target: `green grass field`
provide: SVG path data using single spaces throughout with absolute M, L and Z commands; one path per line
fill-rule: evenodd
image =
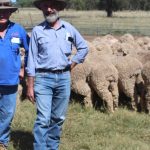
M 60 150 L 150 150 L 150 117 L 149 115 L 133 112 L 126 109 L 120 108 L 113 114 L 107 114 L 97 110 L 91 109 L 87 109 L 83 108 L 80 104 L 76 103 L 70 103 L 68 113 L 63 129 L 60 147 Z M 105 12 L 101 11 L 63 11 L 59 14 L 64 20 L 68 21 L 74 25 L 79 29 L 82 34 L 87 35 L 101 35 L 109 33 L 116 34 L 122 34 L 128 32 L 137 35 L 150 35 L 150 12 L 144 12 L 140 11 L 136 12 L 130 12 L 126 11 L 122 12 L 115 12 L 113 18 L 107 18 Z M 18 104 L 15 117 L 12 124 L 11 140 L 9 145 L 8 150 L 32 150 L 33 137 L 32 130 L 35 118 L 35 108 L 29 101 L 25 101 Z M 19 12 L 14 13 L 11 18 L 12 20 L 22 24 L 27 28 L 32 27 L 41 22 L 43 19 L 42 13 L 36 9 L 20 9 Z
M 150 120 L 149 116 L 145 114 L 141 114 L 134 112 L 132 112 L 126 109 L 120 109 L 113 114 L 106 114 L 96 110 L 92 109 L 87 109 L 83 108 L 80 104 L 76 103 L 69 104 L 69 109 L 66 120 L 64 125 L 63 130 L 60 147 L 60 150 L 150 150 Z M 8 150 L 33 150 L 32 144 L 33 140 L 32 129 L 35 117 L 35 108 L 29 101 L 25 101 L 20 103 L 17 107 L 16 115 L 13 121 L 12 126 L 11 141 Z
M 64 10 L 66 11 L 61 11 L 60 14 L 61 18 L 65 20 L 70 22 L 72 24 L 77 28 L 78 28 L 81 33 L 85 35 L 104 35 L 109 33 L 114 34 L 120 34 L 129 33 L 127 32 L 137 35 L 150 35 L 150 13 L 148 10 L 147 12 L 141 11 L 130 11 L 114 12 L 113 17 L 111 18 L 107 18 L 106 16 L 106 12 L 102 11 L 74 11 L 68 10 L 70 11 Z M 21 24 L 27 28 L 31 28 L 39 23 L 43 20 L 43 16 L 41 12 L 37 9 L 31 8 L 22 8 L 17 12 L 12 15 L 11 19 Z

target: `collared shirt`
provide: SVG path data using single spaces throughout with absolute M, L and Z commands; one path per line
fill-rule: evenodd
M 4 38 L 0 37 L 0 85 L 17 85 L 19 82 L 19 74 L 21 66 L 21 61 L 19 48 L 22 47 L 25 49 L 27 55 L 28 50 L 29 38 L 26 33 L 23 27 L 18 24 L 11 22 L 9 22 Z
M 28 61 L 26 70 L 29 77 L 30 76 L 35 76 L 35 70 L 38 69 L 49 69 L 54 70 L 63 69 L 70 65 L 73 62 L 79 63 L 83 62 L 88 51 L 87 43 L 86 42 L 80 34 L 72 25 L 67 22 L 60 20 L 59 19 L 59 24 L 60 26 L 56 29 L 50 27 L 46 21 L 35 27 L 34 28 L 32 32 L 31 37 L 29 49 Z M 71 58 L 70 58 L 72 51 L 72 50 L 73 44 L 77 50 L 76 54 Z

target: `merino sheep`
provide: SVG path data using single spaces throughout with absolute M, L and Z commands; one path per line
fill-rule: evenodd
M 90 71 L 91 73 L 91 68 L 89 68 L 88 64 L 84 62 L 85 63 L 79 64 L 71 71 L 71 90 L 75 93 L 84 97 L 84 101 L 83 102 L 86 107 L 90 107 L 94 106 L 92 104 L 92 94 L 91 89 L 87 81 Z
M 136 41 L 140 46 L 143 50 L 150 50 L 150 37 L 144 36 L 145 37 L 141 37 L 136 40 Z
M 142 65 L 140 61 L 139 61 L 135 58 L 128 56 L 124 56 L 126 57 L 114 57 L 113 63 L 117 69 L 119 74 L 119 91 L 124 93 L 125 95 L 131 99 L 131 109 L 136 110 L 137 110 L 137 106 L 139 102 L 138 95 L 138 86 L 142 84 L 143 82 L 141 75 Z M 140 104 L 143 101 L 140 96 Z
M 102 61 L 106 63 L 106 60 L 108 64 L 112 64 L 117 68 L 119 75 L 119 91 L 123 93 L 128 97 L 131 99 L 131 108 L 134 110 L 136 110 L 138 105 L 140 104 L 143 110 L 143 100 L 141 96 L 141 94 L 139 98 L 138 93 L 140 94 L 143 92 L 139 93 L 139 89 L 140 87 L 140 91 L 143 86 L 143 81 L 141 76 L 142 64 L 142 63 L 135 58 L 128 55 L 127 56 L 123 56 L 111 55 L 106 54 L 104 55 L 99 55 L 99 51 L 95 52 L 95 50 L 91 53 L 97 53 L 97 62 L 101 62 Z M 122 45 L 124 44 L 125 47 L 125 43 L 121 43 L 122 49 L 123 47 Z M 96 73 L 96 70 L 95 71 Z
M 104 42 L 99 42 L 101 43 L 95 43 L 93 44 L 95 47 L 99 54 L 99 55 L 108 54 L 112 54 L 113 53 L 111 47 L 108 43 Z
M 73 69 L 71 73 L 72 77 L 72 83 L 71 87 L 72 91 L 83 96 L 84 96 L 84 104 L 88 106 L 92 106 L 91 96 L 92 94 L 92 90 L 94 90 L 100 98 L 101 99 L 106 102 L 107 110 L 110 112 L 114 112 L 114 110 L 117 106 L 118 108 L 118 86 L 117 88 L 118 80 L 118 72 L 117 70 L 112 63 L 104 62 L 105 61 L 100 61 L 98 56 L 95 50 L 90 50 L 93 51 L 88 54 L 87 58 L 84 63 L 78 65 Z
M 150 61 L 148 62 L 143 66 L 142 75 L 144 81 L 145 89 L 145 95 L 143 95 L 145 99 L 146 112 L 149 114 L 150 114 Z
M 107 110 L 111 112 L 115 112 L 114 111 L 118 106 L 118 95 L 119 97 L 118 90 L 118 72 L 114 65 L 105 61 L 101 61 L 97 61 L 97 65 L 94 66 L 94 62 L 91 66 L 92 67 L 89 78 L 89 83 L 92 88 L 103 101 L 106 102 Z
M 141 76 L 141 72 L 142 68 L 143 67 L 141 62 L 135 58 L 127 55 L 127 56 L 106 55 L 100 55 L 102 56 L 97 56 L 99 57 L 99 61 L 102 60 L 100 61 L 106 62 L 106 61 L 113 64 L 116 68 L 118 72 L 119 76 L 118 77 L 118 82 L 119 82 L 118 86 L 120 94 L 123 93 L 128 97 L 132 100 L 131 101 L 130 106 L 132 110 L 137 110 L 137 105 L 138 107 L 139 105 L 142 110 L 144 108 L 143 103 L 144 103 L 142 98 L 143 88 L 143 80 Z
M 150 60 L 150 51 L 142 51 L 140 52 L 139 52 L 135 55 L 133 56 L 136 58 L 144 65 L 146 63 Z
M 127 43 L 134 42 L 134 38 L 131 34 L 127 33 L 128 34 L 125 34 L 119 38 L 119 41 L 122 43 Z

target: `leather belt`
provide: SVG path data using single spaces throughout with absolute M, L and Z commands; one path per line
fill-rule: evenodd
M 36 69 L 36 72 L 43 73 L 45 72 L 50 73 L 54 73 L 59 74 L 65 72 L 70 71 L 70 67 L 66 67 L 68 68 L 56 70 L 46 69 L 41 69 L 43 68 Z

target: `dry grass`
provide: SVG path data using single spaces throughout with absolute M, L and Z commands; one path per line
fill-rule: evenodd
M 149 150 L 150 148 L 150 121 L 149 116 L 145 114 L 141 114 L 124 109 L 120 109 L 113 114 L 109 115 L 93 109 L 84 109 L 81 105 L 76 103 L 72 103 L 69 107 L 67 118 L 63 128 L 63 132 L 60 146 L 60 150 Z M 17 110 L 15 117 L 13 121 L 12 128 L 11 141 L 8 150 L 32 150 L 33 137 L 32 132 L 33 125 L 35 118 L 35 109 L 33 105 L 28 101 L 24 101 L 18 105 Z
M 66 11 L 61 11 L 60 14 L 61 18 L 67 21 L 68 21 L 79 29 L 82 34 L 93 35 L 97 35 L 111 33 L 124 33 L 129 32 L 134 34 L 149 35 L 150 35 L 150 30 L 149 32 L 150 24 L 150 12 L 138 11 L 130 11 L 114 12 L 114 14 L 112 18 L 107 18 L 106 16 L 106 12 L 102 11 L 78 11 L 68 10 L 70 11 L 64 10 Z M 31 9 L 20 9 L 19 12 L 14 13 L 11 18 L 13 19 L 11 20 L 18 22 L 26 27 L 32 27 L 36 25 L 42 21 L 43 20 L 43 16 L 41 12 L 37 9 L 29 8 Z

